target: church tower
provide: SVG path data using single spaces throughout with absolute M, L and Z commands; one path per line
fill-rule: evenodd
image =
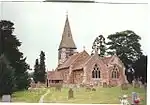
M 77 49 L 72 36 L 71 29 L 69 23 L 68 16 L 67 14 L 66 19 L 64 29 L 62 36 L 62 38 L 59 46 L 58 53 L 58 65 L 60 65 L 64 63 L 68 57 L 74 54 L 76 50 Z

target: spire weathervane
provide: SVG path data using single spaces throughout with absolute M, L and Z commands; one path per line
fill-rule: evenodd
M 68 17 L 68 11 L 66 11 L 66 17 Z

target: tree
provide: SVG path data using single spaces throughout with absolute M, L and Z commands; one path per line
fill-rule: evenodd
M 110 55 L 116 54 L 122 61 L 126 67 L 126 72 L 127 78 L 130 84 L 133 79 L 133 75 L 134 74 L 130 75 L 131 73 L 127 71 L 128 70 L 130 66 L 128 65 L 131 65 L 139 59 L 142 54 L 141 50 L 141 46 L 139 42 L 139 40 L 142 38 L 132 31 L 128 30 L 125 31 L 119 32 L 118 32 L 114 34 L 108 36 L 109 42 L 107 43 L 108 47 L 107 51 L 108 50 L 110 51 L 106 52 Z
M 135 74 L 136 78 L 138 78 L 142 77 L 142 82 L 144 82 L 142 83 L 147 82 L 147 56 L 143 55 L 141 55 L 140 59 L 137 60 L 133 65 L 133 66 L 135 70 Z
M 14 84 L 15 80 L 14 75 L 14 70 L 9 64 L 9 63 L 4 55 L 1 55 L 0 58 L 0 96 L 5 95 L 11 95 L 13 93 L 14 89 Z
M 36 84 L 40 79 L 39 78 L 40 75 L 39 62 L 37 58 L 35 62 L 34 71 L 33 78 Z
M 99 35 L 95 40 L 93 43 L 92 50 L 92 56 L 95 49 L 96 51 L 97 49 L 99 56 L 101 56 L 102 57 L 106 55 L 106 48 L 105 37 L 104 39 L 103 35 Z
M 2 42 L 0 45 L 0 50 L 1 48 L 0 54 L 0 56 L 3 52 L 4 54 L 7 58 L 10 63 L 10 65 L 13 69 L 14 67 L 14 74 L 16 81 L 15 79 L 15 84 L 16 90 L 18 90 L 27 89 L 29 85 L 29 80 L 27 70 L 29 69 L 29 65 L 27 64 L 25 60 L 27 59 L 23 57 L 23 53 L 19 51 L 19 47 L 21 46 L 21 42 L 17 39 L 15 35 L 13 35 L 14 25 L 12 22 L 4 20 L 1 20 L 0 23 L 0 38 L 4 40 Z
M 46 75 L 45 60 L 45 53 L 42 51 L 41 50 L 40 57 L 40 68 L 39 66 L 40 72 L 40 80 L 39 81 L 43 83 L 45 83 L 45 82 L 46 77 L 45 79 Z
M 127 30 L 126 31 L 118 32 L 114 34 L 110 35 L 107 37 L 109 40 L 108 44 L 107 42 L 108 47 L 109 45 L 108 50 L 111 50 L 107 52 L 109 53 L 107 54 L 112 55 L 116 53 L 117 56 L 122 60 L 126 67 L 127 67 L 127 65 L 131 64 L 137 60 L 139 59 L 142 54 L 141 50 L 141 46 L 139 42 L 140 38 L 141 40 L 140 36 L 139 36 L 135 33 L 133 31 Z

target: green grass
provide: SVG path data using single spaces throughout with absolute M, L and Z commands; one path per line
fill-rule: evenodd
M 52 88 L 51 87 L 50 92 L 46 97 L 45 95 L 44 102 L 65 103 L 87 104 L 93 104 L 91 103 L 96 104 L 96 103 L 99 104 L 119 104 L 120 102 L 119 103 L 119 98 L 117 97 L 124 95 L 122 94 L 126 94 L 130 97 L 132 92 L 135 91 L 133 92 L 138 92 L 140 95 L 140 97 L 144 98 L 144 101 L 141 102 L 142 105 L 146 105 L 146 93 L 145 89 L 137 88 L 130 88 L 127 90 L 122 90 L 122 89 L 118 87 L 106 88 L 100 88 L 100 87 L 95 90 L 97 91 L 92 91 L 88 92 L 84 89 L 86 88 L 81 88 L 77 91 L 74 91 L 74 98 L 68 100 L 68 90 L 70 89 L 66 88 L 63 88 L 61 92 L 58 92 L 56 91 Z
M 27 90 L 23 91 L 20 91 L 13 93 L 12 98 L 12 102 L 20 102 L 33 103 L 37 103 L 40 99 L 41 95 L 45 94 L 45 93 L 47 89 L 41 88 L 39 89 L 33 90 L 31 91 Z

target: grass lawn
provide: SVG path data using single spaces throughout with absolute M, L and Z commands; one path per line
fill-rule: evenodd
M 45 93 L 47 89 L 41 88 L 39 89 L 38 89 L 30 91 L 28 90 L 15 92 L 12 96 L 12 102 L 19 102 L 34 103 L 38 103 L 38 102 L 40 99 L 41 95 L 45 94 Z
M 94 103 L 101 104 L 119 104 L 120 102 L 119 103 L 119 98 L 117 97 L 124 95 L 122 94 L 127 94 L 130 98 L 131 96 L 132 91 L 137 92 L 141 95 L 140 96 L 145 100 L 141 102 L 141 105 L 146 105 L 146 90 L 142 88 L 130 88 L 127 90 L 122 90 L 122 89 L 118 87 L 108 88 L 100 88 L 100 87 L 95 90 L 97 91 L 90 91 L 88 92 L 84 89 L 86 88 L 81 88 L 77 91 L 78 90 L 74 90 L 74 98 L 68 100 L 68 90 L 70 89 L 66 88 L 63 88 L 61 92 L 58 92 L 56 91 L 52 88 L 50 88 L 50 92 L 46 97 L 45 95 L 44 102 L 63 103 L 74 103 L 79 104 L 77 103 L 82 104 L 90 104 Z

